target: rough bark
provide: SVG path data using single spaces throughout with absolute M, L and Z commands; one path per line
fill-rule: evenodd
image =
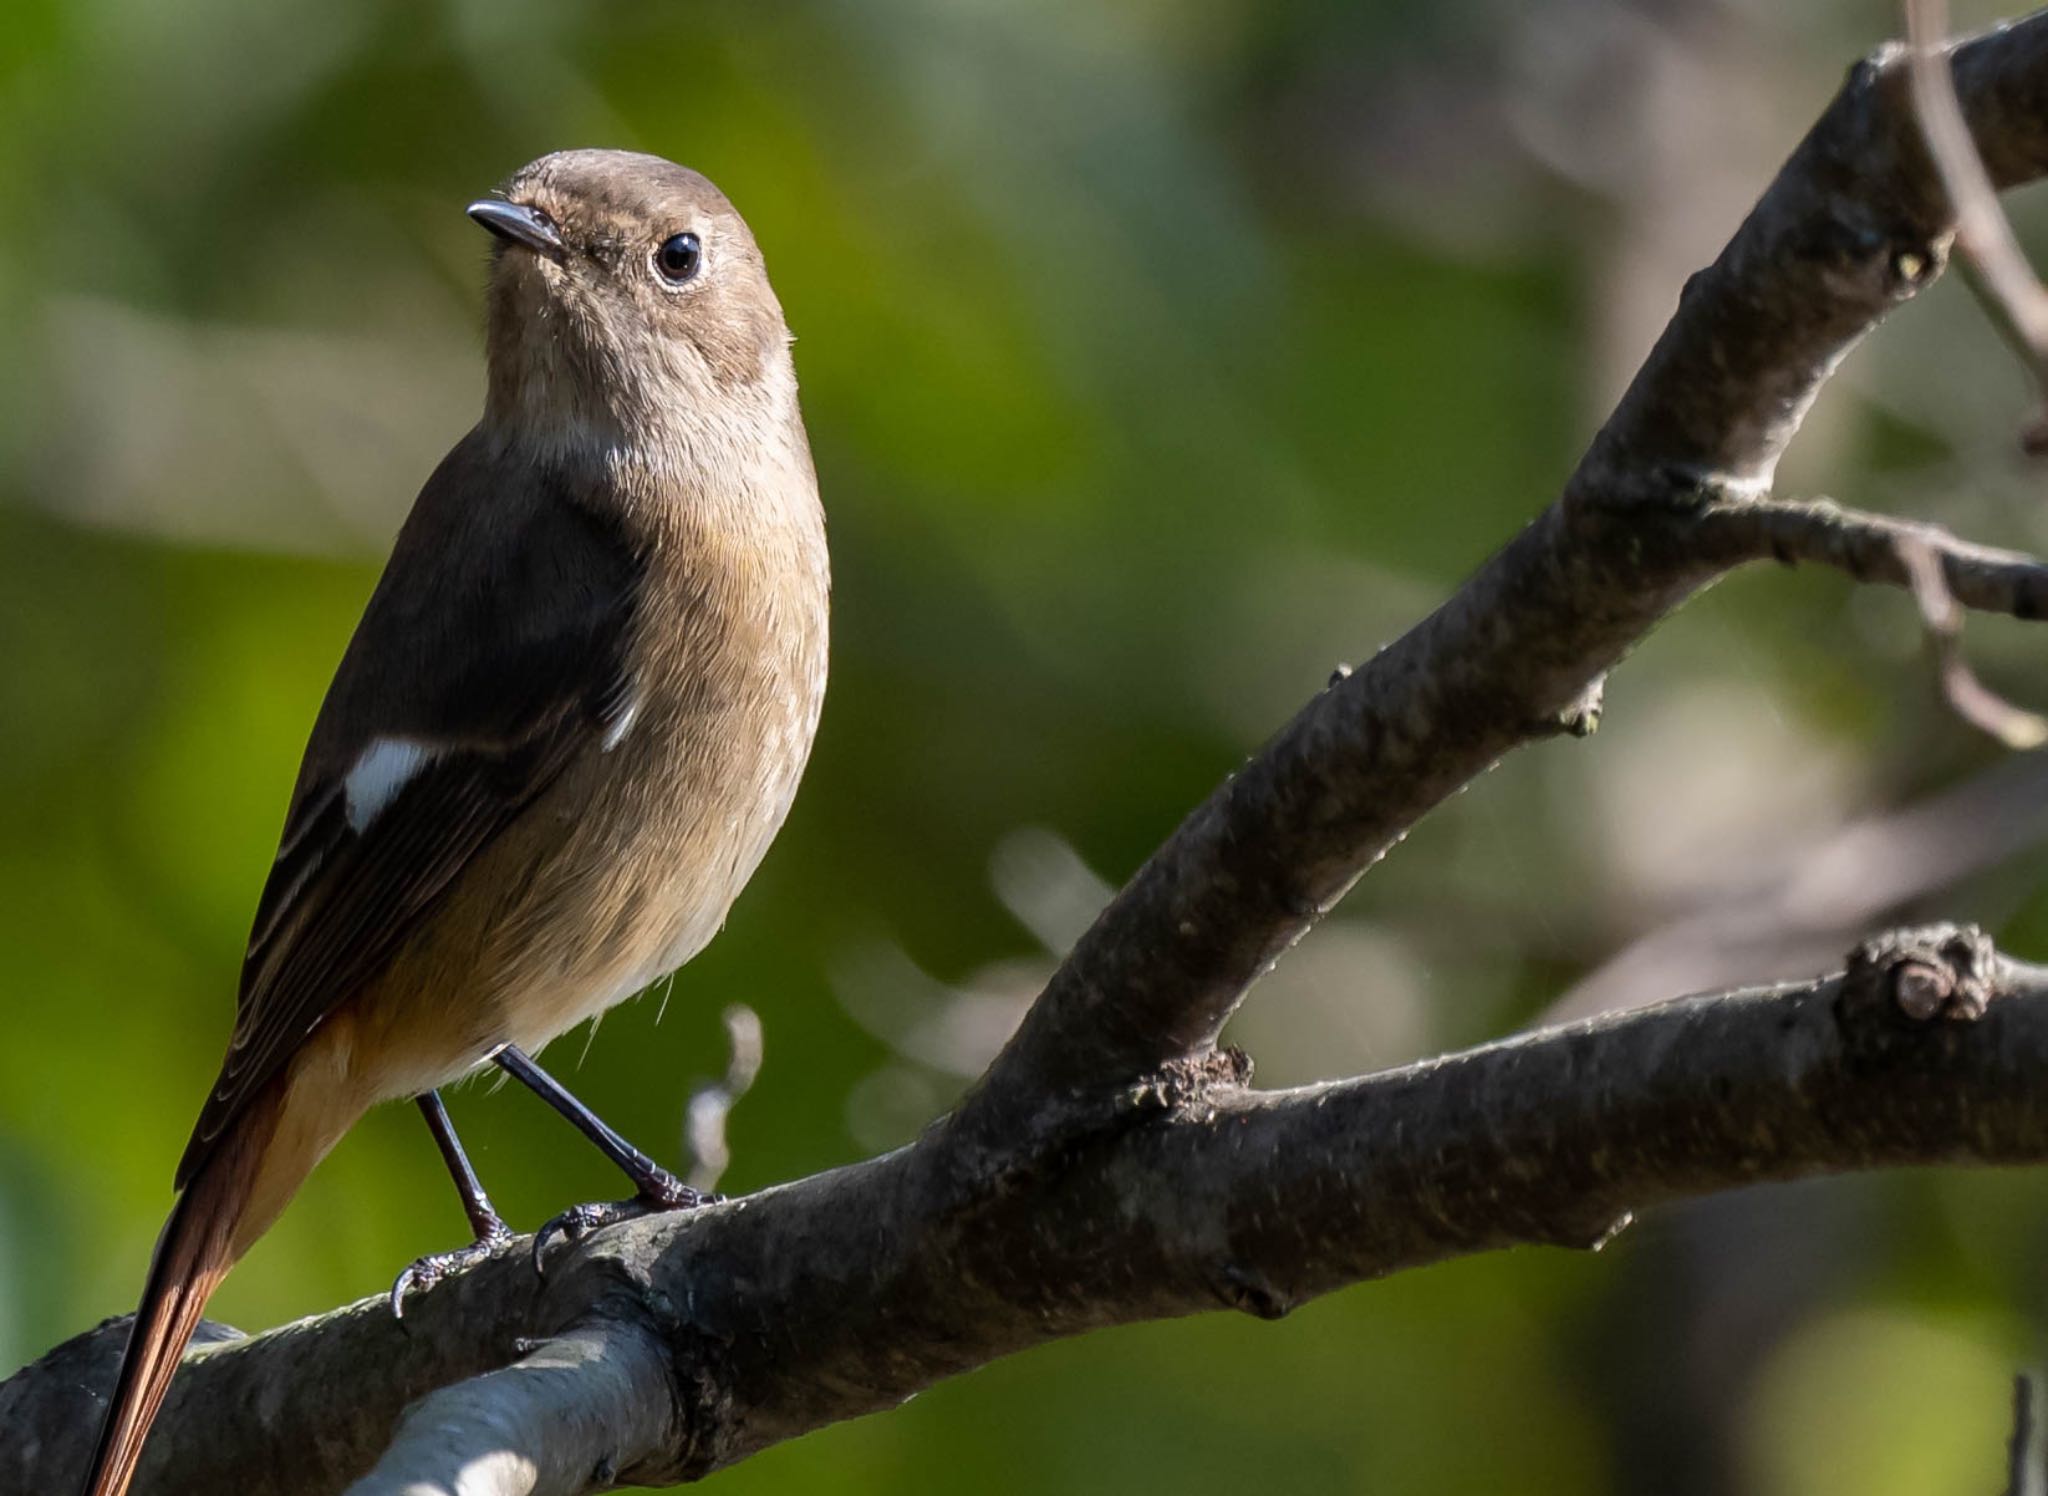
M 697 1477 L 830 1421 L 888 1408 L 935 1381 L 1051 1339 L 1123 1323 L 1228 1307 L 1269 1319 L 1333 1288 L 1466 1253 L 1528 1243 L 1596 1247 L 1644 1206 L 1764 1180 L 1905 1164 L 2026 1161 L 2048 1156 L 2048 969 L 2004 960 L 1976 932 L 1937 926 L 1868 943 L 1843 974 L 1795 985 L 1698 997 L 1541 1032 L 1369 1077 L 1280 1092 L 1258 1092 L 1234 1055 L 1166 1073 L 1053 1157 L 1006 1165 L 961 1157 L 940 1135 L 883 1157 L 702 1211 L 605 1232 L 541 1284 L 519 1251 L 425 1294 L 400 1324 L 380 1300 L 195 1354 L 181 1374 L 151 1453 L 146 1491 L 292 1492 L 425 1493 L 571 1492 Z M 89 1446 L 95 1390 L 110 1383 L 124 1328 L 118 1319 L 62 1347 L 0 1389 L 0 1425 L 51 1431 L 42 1445 L 0 1455 L 0 1489 L 58 1489 Z
M 1760 1179 L 1911 1163 L 2048 1157 L 2048 1105 L 2035 1095 L 2048 1029 L 2042 973 L 2000 960 L 1968 932 L 1910 935 L 1862 952 L 1846 978 L 1672 1004 L 1312 1090 L 1260 1094 L 1216 1036 L 1255 978 L 1420 818 L 1514 747 L 1592 725 L 1603 675 L 1670 610 L 1727 570 L 1754 559 L 1811 560 L 1892 585 L 1908 580 L 1899 531 L 1934 546 L 1957 601 L 2032 618 L 2045 598 L 2040 563 L 1893 521 L 1771 500 L 1771 474 L 1818 388 L 1853 342 L 1941 271 L 1950 238 L 1949 205 L 1910 115 L 1904 54 L 1890 49 L 1859 66 L 1714 265 L 1691 280 L 1669 327 L 1561 496 L 1416 629 L 1316 697 L 1168 839 L 1089 930 L 963 1105 L 906 1150 L 686 1217 L 644 1221 L 601 1234 L 540 1284 L 516 1255 L 432 1290 L 397 1325 L 377 1301 L 196 1354 L 173 1391 L 137 1491 L 486 1493 L 575 1492 L 696 1476 L 830 1421 L 888 1406 L 935 1381 L 1061 1334 L 1223 1305 L 1271 1315 L 1333 1287 L 1452 1255 L 1526 1241 L 1595 1245 L 1629 1209 Z M 74 1479 L 121 1334 L 110 1322 L 0 1386 L 0 1491 L 49 1491 Z M 1967 120 L 1994 179 L 2005 186 L 2048 171 L 2048 20 L 2038 16 L 1958 47 L 1953 70 Z

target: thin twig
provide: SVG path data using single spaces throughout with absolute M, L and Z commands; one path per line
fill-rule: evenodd
M 1928 636 L 1934 650 L 1940 684 L 1947 701 L 1962 718 L 2010 748 L 2024 751 L 2048 744 L 2048 719 L 2012 704 L 1984 685 L 1970 668 L 1961 651 L 1963 610 L 1950 590 L 1941 557 L 1925 535 L 1904 532 L 1895 541 Z
M 1972 284 L 1998 324 L 2029 365 L 2044 396 L 2048 396 L 2048 294 L 2019 245 L 1965 119 L 1946 48 L 1948 26 L 1946 0 L 1905 0 L 1905 17 L 1911 52 L 1910 75 L 1916 110 L 1931 158 L 1956 214 L 1956 242 Z M 1934 650 L 1943 694 L 1960 716 L 2014 749 L 2030 749 L 2048 742 L 2048 719 L 2014 706 L 1984 686 L 1967 665 L 1961 650 L 1962 611 L 1949 587 L 1942 560 L 1924 535 L 1903 532 L 1895 541 Z M 2032 453 L 2048 452 L 2048 416 L 2039 417 L 2022 441 Z
M 1595 1242 L 1624 1209 L 1737 1185 L 1863 1166 L 2048 1158 L 2048 1109 L 2036 1080 L 2048 1051 L 2048 974 L 2022 971 L 1979 1021 L 1918 1026 L 1883 998 L 1885 971 L 1860 961 L 1858 978 L 1668 1006 L 1299 1094 L 1259 1096 L 1211 1039 L 1255 976 L 1412 825 L 1507 752 L 1537 739 L 1670 610 L 1752 551 L 1706 545 L 1691 513 L 1656 501 L 1707 480 L 1759 494 L 1841 354 L 1920 286 L 1952 226 L 1949 204 L 1900 112 L 1902 58 L 1888 52 L 1857 69 L 1716 263 L 1701 274 L 1564 494 L 1428 620 L 1321 695 L 1189 819 L 1082 941 L 960 1114 L 894 1153 L 709 1210 L 651 1217 L 595 1235 L 542 1283 L 510 1255 L 436 1286 L 399 1327 L 374 1304 L 203 1354 L 175 1383 L 151 1447 L 157 1490 L 327 1491 L 374 1463 L 404 1407 L 498 1367 L 594 1314 L 643 1323 L 669 1362 L 634 1383 L 670 1447 L 622 1471 L 627 1436 L 603 1431 L 582 1487 L 696 1477 L 835 1419 L 890 1407 L 938 1380 L 1060 1335 L 1223 1305 L 1267 1316 L 1347 1282 L 1518 1241 Z M 94 1391 L 110 1384 L 124 1327 L 112 1321 L 0 1388 L 0 1428 L 33 1428 L 39 1443 L 0 1438 L 0 1492 L 64 1490 L 84 1457 Z M 2048 175 L 2048 14 L 1958 47 L 1952 64 L 1995 181 Z M 484 1442 L 507 1461 L 549 1429 L 525 1416 Z
M 827 1422 L 891 1407 L 942 1378 L 1064 1335 L 1218 1307 L 1271 1318 L 1348 1283 L 1517 1242 L 1596 1247 L 1627 1212 L 1734 1186 L 1911 1163 L 2038 1162 L 2048 1157 L 2048 971 L 2001 959 L 1978 932 L 1947 926 L 1897 932 L 1857 948 L 1845 975 L 1681 1001 L 1507 1041 L 1348 1081 L 1269 1094 L 1246 1089 L 1233 1066 L 1144 1100 L 1088 1143 L 989 1174 L 936 1129 L 899 1151 L 705 1210 L 658 1215 L 598 1234 L 539 1284 L 519 1253 L 496 1258 L 424 1294 L 401 1327 L 376 1300 L 196 1356 L 171 1389 L 140 1490 L 305 1496 L 337 1491 L 379 1462 L 401 1420 L 406 1432 L 370 1492 L 568 1493 L 695 1478 Z M 111 1380 L 124 1326 L 113 1320 L 0 1387 L 0 1430 L 37 1429 L 41 1445 L 0 1437 L 0 1493 L 71 1490 L 93 1433 L 86 1411 Z
M 723 1020 L 730 1046 L 730 1059 L 723 1079 L 697 1087 L 689 1099 L 685 1125 L 686 1145 L 693 1160 L 689 1183 L 701 1192 L 712 1192 L 731 1161 L 725 1126 L 731 1110 L 750 1089 L 759 1073 L 763 1055 L 763 1031 L 761 1021 L 751 1008 L 736 1003 L 725 1010 Z
M 2012 748 L 2025 751 L 2048 743 L 2048 720 L 2004 700 L 1981 683 L 1966 663 L 1960 644 L 1965 608 L 2033 619 L 2048 613 L 2048 565 L 2031 555 L 1966 543 L 1939 526 L 1846 509 L 1827 501 L 1800 502 L 1746 497 L 1709 504 L 1698 515 L 1696 535 L 1701 543 L 1719 554 L 1822 563 L 1862 581 L 1905 586 L 1912 592 L 1934 651 L 1943 694 L 1960 717 Z
M 2048 294 L 2020 246 L 1970 132 L 1957 93 L 1947 50 L 1948 20 L 1945 0 L 1905 0 L 1904 14 L 1911 55 L 1912 94 L 1928 151 L 1956 215 L 1955 237 L 1967 279 L 2013 347 L 2029 365 L 2044 395 L 2048 397 Z M 2023 435 L 2023 445 L 2036 456 L 2048 451 L 2048 415 L 2043 416 Z
M 2044 1422 L 2041 1416 L 2039 1383 L 2036 1375 L 2023 1372 L 2015 1376 L 2013 1390 L 2013 1429 L 2009 1449 L 2007 1496 L 2048 1496 L 2048 1451 L 2043 1448 Z
M 1901 546 L 1909 538 L 1939 558 L 1942 577 L 1953 601 L 1968 609 L 2032 620 L 2048 616 L 2048 562 L 2029 554 L 1965 541 L 1938 525 L 1847 508 L 1828 500 L 1744 499 L 1714 504 L 1698 514 L 1696 535 L 1700 543 L 1721 557 L 1818 564 L 1840 571 L 1860 582 L 1909 587 L 1913 584 Z

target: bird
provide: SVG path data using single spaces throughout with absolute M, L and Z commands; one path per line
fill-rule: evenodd
M 393 1302 L 501 1249 L 513 1239 L 467 1161 L 439 1089 L 492 1063 L 535 1090 L 626 1172 L 633 1197 L 564 1212 L 535 1243 L 702 1198 L 603 1123 L 530 1058 L 553 1038 L 668 975 L 711 940 L 785 819 L 809 756 L 825 694 L 830 583 L 825 527 L 784 316 L 749 226 L 707 177 L 659 157 L 608 149 L 543 155 L 465 211 L 493 237 L 485 312 L 486 391 L 482 416 L 429 476 L 405 522 L 316 717 L 253 921 L 228 1051 L 175 1174 L 176 1200 L 159 1238 L 83 1489 L 87 1496 L 121 1496 L 208 1297 L 335 1143 L 374 1104 L 414 1100 L 450 1168 L 476 1240 L 421 1259 L 400 1275 Z

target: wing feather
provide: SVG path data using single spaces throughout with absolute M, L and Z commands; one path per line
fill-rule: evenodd
M 178 1170 L 180 1188 L 196 1172 L 232 1122 L 336 1007 L 374 981 L 427 920 L 473 859 L 552 786 L 581 752 L 597 750 L 632 712 L 627 652 L 641 572 L 640 557 L 615 524 L 559 486 L 525 476 L 526 497 L 494 493 L 479 524 L 478 474 L 457 469 L 460 447 L 425 489 L 337 676 L 314 732 L 277 857 L 258 905 L 240 984 L 238 1018 L 225 1061 Z M 347 775 L 382 738 L 422 745 L 421 760 L 369 814 L 351 808 Z M 471 546 L 463 558 L 469 586 L 403 574 L 422 546 Z

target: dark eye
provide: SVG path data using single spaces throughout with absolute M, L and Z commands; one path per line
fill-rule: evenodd
M 662 277 L 673 284 L 680 285 L 692 279 L 700 268 L 702 257 L 701 245 L 698 236 L 685 231 L 670 237 L 657 248 L 654 258 L 656 267 Z

